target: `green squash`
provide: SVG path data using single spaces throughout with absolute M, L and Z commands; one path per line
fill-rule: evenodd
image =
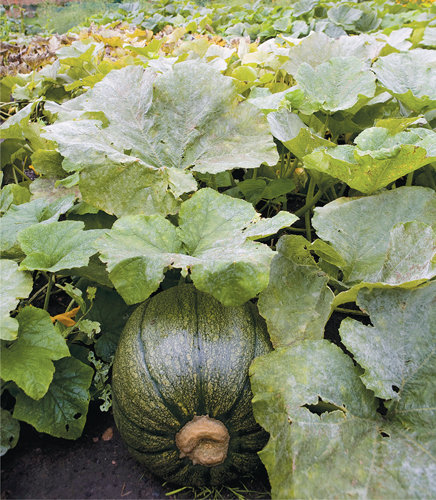
M 113 407 L 116 424 L 131 454 L 151 471 L 168 481 L 185 485 L 220 484 L 253 471 L 259 464 L 257 453 L 266 443 L 268 436 L 253 419 L 251 403 L 252 396 L 248 372 L 249 366 L 254 357 L 270 352 L 271 348 L 265 324 L 252 303 L 237 307 L 224 307 L 210 295 L 197 291 L 191 284 L 171 288 L 156 295 L 139 306 L 129 319 L 121 336 L 113 367 Z

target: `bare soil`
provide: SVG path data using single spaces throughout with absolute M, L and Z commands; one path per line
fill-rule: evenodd
M 37 432 L 29 425 L 22 423 L 19 444 L 2 458 L 1 471 L 1 499 L 139 499 L 175 499 L 176 495 L 166 495 L 181 486 L 167 484 L 163 485 L 163 481 L 147 471 L 130 456 L 117 430 L 111 413 L 102 413 L 96 408 L 91 407 L 82 438 L 75 441 L 59 439 Z M 258 478 L 244 484 L 252 490 L 263 492 L 263 494 L 244 495 L 248 498 L 269 498 L 266 474 L 261 471 Z M 176 498 L 191 498 L 199 493 L 189 489 L 179 494 Z M 224 498 L 236 498 L 225 488 L 220 496 Z M 235 485 L 238 489 L 242 485 Z
M 162 488 L 162 481 L 148 473 L 130 457 L 115 427 L 112 415 L 91 410 L 89 418 L 82 437 L 76 441 L 57 439 L 35 431 L 32 427 L 22 423 L 20 440 L 16 448 L 10 451 L 3 457 L 1 469 L 2 476 L 1 499 L 95 499 L 142 498 L 146 499 L 165 498 L 165 493 L 172 490 Z M 111 428 L 114 436 L 108 440 L 103 440 L 103 434 L 107 439 L 111 433 Z

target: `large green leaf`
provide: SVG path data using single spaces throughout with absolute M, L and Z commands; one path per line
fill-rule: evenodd
M 266 319 L 270 336 L 274 346 L 279 347 L 292 344 L 299 340 L 308 339 L 321 339 L 324 335 L 324 328 L 330 314 L 331 303 L 334 297 L 333 293 L 327 285 L 328 277 L 318 268 L 307 247 L 311 244 L 301 236 L 282 236 L 277 245 L 277 252 L 272 261 L 268 287 L 260 295 L 258 305 L 260 314 Z
M 263 162 L 275 164 L 278 157 L 263 114 L 247 103 L 237 104 L 236 91 L 230 78 L 223 76 L 209 65 L 198 61 L 188 61 L 176 65 L 169 71 L 159 76 L 138 66 L 131 66 L 110 73 L 90 91 L 76 99 L 56 108 L 61 120 L 48 127 L 46 136 L 58 143 L 59 150 L 65 158 L 63 165 L 67 171 L 81 171 L 80 187 L 85 201 L 108 212 L 123 215 L 131 213 L 174 213 L 176 207 L 174 197 L 167 192 L 168 187 L 175 196 L 197 188 L 191 173 L 187 172 L 182 177 L 171 169 L 183 170 L 191 167 L 200 172 L 216 173 L 235 168 L 256 168 Z M 77 119 L 78 109 L 83 111 L 81 119 Z M 71 119 L 71 108 L 75 119 Z
M 417 398 L 422 397 L 421 403 L 430 405 L 433 397 L 433 407 L 436 408 L 436 393 L 430 389 L 426 390 L 422 384 L 422 374 L 430 364 L 436 367 L 436 298 L 436 282 L 425 286 L 410 290 L 395 289 L 387 290 L 363 290 L 358 293 L 357 304 L 369 314 L 373 326 L 366 326 L 359 322 L 349 318 L 343 321 L 340 328 L 342 341 L 349 351 L 353 353 L 355 360 L 366 370 L 361 378 L 366 387 L 372 390 L 377 397 L 388 399 L 402 399 L 403 393 L 410 394 L 414 387 L 420 387 L 420 391 L 413 395 L 418 404 Z M 436 410 L 433 410 L 432 416 L 428 414 L 426 418 L 436 420 Z M 430 384 L 431 377 L 425 378 Z
M 320 238 L 330 243 L 336 253 L 340 256 L 339 260 L 331 258 L 330 263 L 342 269 L 344 282 L 350 284 L 365 282 L 375 283 L 385 282 L 394 286 L 416 280 L 425 280 L 434 275 L 434 267 L 431 261 L 434 254 L 434 234 L 431 227 L 436 222 L 436 197 L 433 190 L 420 187 L 402 187 L 395 190 L 382 192 L 376 195 L 359 198 L 340 198 L 320 208 L 316 208 L 312 222 Z
M 8 119 L 0 125 L 0 139 L 24 139 L 23 130 L 27 124 L 30 120 L 30 117 L 36 105 L 35 101 L 27 105 Z
M 255 218 L 251 224 L 244 229 L 244 236 L 251 240 L 255 240 L 268 237 L 275 234 L 280 230 L 291 225 L 298 220 L 298 217 L 286 211 L 280 211 L 273 218 L 265 219 Z M 284 188 L 286 188 L 286 183 L 282 182 Z M 280 184 L 278 181 L 277 184 L 280 188 Z M 274 182 L 270 184 L 274 186 Z M 270 189 L 273 191 L 274 188 Z
M 362 288 L 388 288 L 394 286 L 399 286 L 403 288 L 412 288 L 436 275 L 436 265 L 435 261 L 436 245 L 435 233 L 431 226 L 421 222 L 414 221 L 395 225 L 390 232 L 389 244 L 383 264 L 378 275 L 373 277 L 371 281 L 362 281 L 355 284 L 348 290 L 337 294 L 333 302 L 333 308 L 345 303 L 355 301 L 358 293 Z M 336 261 L 335 255 L 332 261 Z M 323 240 L 315 240 L 319 242 Z M 331 249 L 333 248 L 326 244 Z
M 270 262 L 273 256 L 272 250 L 267 246 L 251 240 L 264 237 L 292 224 L 297 219 L 293 214 L 282 212 L 270 219 L 262 220 L 250 203 L 221 194 L 207 187 L 199 191 L 181 205 L 179 216 L 179 224 L 177 228 L 160 215 L 148 216 L 140 215 L 123 217 L 116 221 L 111 230 L 96 243 L 103 261 L 107 262 L 110 278 L 121 295 L 128 304 L 144 301 L 157 288 L 163 279 L 165 270 L 170 267 L 181 268 L 184 274 L 191 272 L 192 279 L 197 288 L 211 294 L 226 305 L 242 304 L 254 296 L 267 286 Z
M 19 205 L 30 201 L 30 192 L 28 188 L 17 184 L 7 184 L 1 189 L 0 196 L 0 214 L 4 213 L 13 205 Z
M 41 270 L 55 272 L 65 269 L 87 266 L 89 259 L 96 251 L 93 244 L 96 239 L 104 234 L 105 230 L 95 230 L 83 231 L 84 223 L 80 221 L 57 221 L 46 224 L 31 226 L 21 231 L 18 237 L 21 247 L 26 256 L 19 268 L 27 270 Z
M 110 231 L 96 243 L 101 255 L 102 260 L 108 264 L 107 268 L 110 273 L 110 278 L 118 291 L 127 303 L 132 304 L 143 301 L 153 292 L 157 289 L 164 276 L 164 269 L 173 264 L 181 249 L 181 242 L 177 239 L 176 229 L 168 220 L 158 215 L 147 216 L 143 215 L 121 217 L 117 220 Z
M 332 38 L 322 32 L 312 31 L 309 35 L 301 40 L 295 40 L 296 44 L 289 49 L 289 58 L 281 67 L 292 75 L 296 75 L 302 63 L 308 63 L 313 69 L 321 64 L 327 62 L 334 57 L 340 57 L 344 55 L 356 57 L 361 60 L 370 60 L 378 55 L 378 53 L 385 44 L 375 39 L 364 36 L 342 36 L 338 38 Z
M 53 379 L 44 397 L 36 401 L 20 391 L 16 396 L 16 403 L 13 414 L 14 418 L 24 421 L 34 426 L 37 431 L 47 433 L 57 437 L 69 439 L 77 439 L 81 435 L 86 419 L 90 397 L 89 390 L 93 375 L 93 369 L 76 359 L 71 357 L 59 360 L 55 363 L 56 371 Z
M 436 54 L 434 50 L 421 49 L 420 48 L 401 53 L 394 53 L 380 58 L 373 64 L 373 70 L 383 85 L 398 99 L 413 111 L 420 112 L 433 108 L 436 104 Z
M 300 88 L 304 91 L 306 98 L 310 100 L 314 108 L 331 113 L 341 110 L 348 110 L 357 104 L 362 105 L 368 102 L 370 98 L 374 96 L 376 88 L 374 75 L 367 67 L 364 62 L 355 57 L 333 57 L 327 62 L 321 64 L 314 69 L 308 63 L 302 62 L 295 77 Z
M 315 151 L 304 157 L 304 164 L 307 169 L 328 174 L 345 182 L 351 187 L 363 193 L 370 194 L 384 187 L 390 183 L 409 173 L 414 171 L 436 159 L 436 134 L 427 130 L 423 139 L 416 131 L 402 132 L 392 135 L 387 128 L 373 127 L 363 131 L 355 140 L 356 146 L 347 145 L 325 148 L 323 150 Z
M 0 339 L 5 340 L 12 340 L 16 339 L 18 332 L 18 322 L 15 318 L 11 318 L 9 313 L 15 309 L 18 303 L 20 298 L 26 298 L 32 290 L 33 284 L 32 277 L 27 273 L 18 270 L 18 266 L 14 261 L 2 259 L 0 262 L 0 280 L 1 284 L 0 291 Z
M 39 223 L 47 223 L 57 220 L 60 215 L 72 207 L 74 200 L 74 196 L 67 196 L 52 202 L 42 199 L 36 199 L 32 201 L 18 205 L 12 205 L 4 216 L 0 220 L 0 251 L 7 256 L 16 256 L 21 254 L 21 250 L 17 242 L 17 236 L 23 229 Z
M 53 361 L 70 355 L 65 340 L 54 327 L 48 313 L 44 310 L 27 306 L 16 316 L 19 324 L 18 339 L 9 344 L 3 343 L 1 354 L 1 364 L 0 368 L 1 378 L 6 381 L 13 380 L 32 399 L 41 399 L 47 391 L 52 380 L 55 369 Z
M 423 39 L 421 41 L 421 45 L 434 48 L 436 45 L 436 29 L 435 27 L 427 26 L 424 31 Z
M 318 135 L 308 127 L 304 123 L 298 115 L 289 111 L 285 108 L 277 112 L 273 112 L 268 115 L 268 120 L 273 136 L 280 140 L 288 150 L 292 152 L 297 157 L 301 159 L 305 156 L 313 152 L 314 149 L 322 147 L 330 148 L 335 145 Z
M 255 360 L 250 369 L 253 394 L 253 408 L 256 419 L 270 434 L 269 444 L 259 453 L 269 473 L 273 498 L 340 498 L 344 497 L 379 498 L 421 498 L 435 495 L 435 462 L 431 431 L 427 428 L 427 437 L 419 425 L 403 427 L 395 415 L 385 420 L 376 411 L 378 403 L 372 392 L 366 389 L 359 377 L 361 370 L 336 346 L 325 340 L 312 341 L 307 340 L 292 347 L 284 348 Z M 432 405 L 427 401 L 426 408 Z
M 12 417 L 10 412 L 2 408 L 0 409 L 1 415 L 1 420 L 2 424 L 0 427 L 0 456 L 2 456 L 10 449 L 15 447 L 18 441 L 20 430 L 20 426 L 19 421 Z

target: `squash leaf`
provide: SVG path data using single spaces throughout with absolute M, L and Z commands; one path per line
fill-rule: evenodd
M 34 226 L 27 228 L 20 232 L 18 237 L 22 250 L 26 254 L 26 258 L 21 262 L 20 268 L 27 270 L 41 270 L 55 272 L 65 269 L 70 269 L 78 267 L 87 266 L 89 259 L 96 251 L 93 245 L 94 241 L 103 234 L 106 230 L 93 230 L 83 231 L 84 223 L 80 221 L 66 221 L 56 222 Z
M 302 63 L 308 63 L 313 69 L 321 64 L 327 62 L 334 57 L 340 57 L 344 55 L 356 57 L 361 60 L 370 60 L 376 57 L 386 42 L 381 42 L 371 37 L 364 35 L 352 36 L 342 36 L 338 38 L 332 38 L 322 32 L 312 31 L 309 35 L 301 40 L 296 40 L 297 43 L 289 49 L 289 59 L 283 64 L 282 68 L 292 75 L 295 76 Z
M 16 393 L 16 403 L 14 408 L 13 417 L 33 425 L 37 431 L 47 433 L 57 437 L 68 439 L 77 439 L 82 433 L 85 423 L 90 399 L 89 390 L 93 375 L 93 369 L 76 359 L 71 357 L 59 360 L 55 364 L 56 370 L 52 381 L 44 397 L 38 400 L 34 400 L 22 392 Z
M 410 397 L 405 412 L 414 407 L 417 417 L 403 423 L 401 410 L 390 412 L 384 420 L 377 411 L 378 402 L 371 391 L 366 388 L 360 379 L 361 369 L 335 345 L 325 340 L 307 340 L 290 347 L 281 349 L 255 360 L 250 369 L 254 397 L 253 404 L 255 418 L 270 434 L 269 443 L 259 454 L 267 469 L 272 488 L 272 498 L 309 498 L 350 496 L 396 498 L 424 497 L 436 494 L 434 476 L 434 416 L 424 423 L 417 415 L 430 415 L 435 402 L 426 398 L 424 406 L 420 407 L 422 401 L 416 390 Z M 434 375 L 435 362 L 426 365 L 427 370 L 421 370 L 414 381 L 416 387 L 429 387 L 429 382 Z M 395 348 L 389 352 L 388 362 L 403 351 Z M 371 351 L 375 350 L 374 345 L 367 345 Z
M 394 53 L 380 58 L 373 64 L 373 70 L 377 76 L 378 80 L 384 85 L 389 92 L 410 109 L 417 113 L 425 112 L 435 107 L 436 103 L 436 55 L 434 51 L 425 49 L 418 48 L 402 53 Z
M 238 104 L 236 91 L 230 78 L 223 76 L 208 64 L 197 61 L 187 61 L 178 64 L 164 74 L 157 76 L 153 71 L 136 66 L 130 66 L 110 73 L 91 90 L 64 105 L 52 107 L 61 119 L 47 128 L 46 137 L 57 142 L 60 152 L 64 157 L 63 168 L 69 172 L 80 171 L 80 188 L 85 201 L 105 211 L 119 216 L 133 213 L 162 214 L 175 213 L 177 205 L 175 198 L 186 192 L 196 190 L 196 183 L 188 168 L 201 172 L 216 173 L 237 168 L 257 168 L 262 162 L 276 164 L 278 157 L 264 117 L 255 107 L 246 103 Z M 183 178 L 171 169 L 185 171 Z
M 17 184 L 7 184 L 1 189 L 0 196 L 0 213 L 3 214 L 9 209 L 11 205 L 19 205 L 30 201 L 30 192 L 28 188 Z
M 254 296 L 267 286 L 270 262 L 274 252 L 267 246 L 252 240 L 273 234 L 280 229 L 291 225 L 297 218 L 292 214 L 281 212 L 271 219 L 261 220 L 250 203 L 221 194 L 206 187 L 197 192 L 188 200 L 182 203 L 179 214 L 179 224 L 177 228 L 160 215 L 147 216 L 141 215 L 123 217 L 116 221 L 111 230 L 97 242 L 102 260 L 108 264 L 109 275 L 117 290 L 128 304 L 133 304 L 144 300 L 157 289 L 167 268 L 180 268 L 185 275 L 189 272 L 197 288 L 211 294 L 225 305 L 240 305 Z
M 309 170 L 325 173 L 343 181 L 353 188 L 363 193 L 371 194 L 403 176 L 433 161 L 436 157 L 436 134 L 426 129 L 424 137 L 414 131 L 402 132 L 392 135 L 389 130 L 381 127 L 373 127 L 363 131 L 355 140 L 356 146 L 342 145 L 330 147 L 315 151 L 303 158 L 304 166 Z
M 316 208 L 312 221 L 319 237 L 329 243 L 340 259 L 336 259 L 333 253 L 329 262 L 339 267 L 343 273 L 343 280 L 347 285 L 383 282 L 392 285 L 401 285 L 411 281 L 416 283 L 431 278 L 436 273 L 432 261 L 434 253 L 434 226 L 436 219 L 436 195 L 431 189 L 416 186 L 404 187 L 370 196 L 358 198 L 340 198 L 320 208 Z M 322 258 L 329 259 L 325 253 Z
M 107 363 L 114 356 L 119 337 L 128 318 L 132 311 L 131 307 L 127 306 L 121 297 L 114 289 L 98 288 L 92 307 L 87 315 L 90 320 L 100 322 L 101 333 L 95 343 L 95 353 Z
M 396 289 L 360 290 L 357 299 L 357 304 L 370 315 L 373 326 L 367 326 L 348 317 L 341 323 L 340 332 L 342 341 L 349 351 L 353 352 L 354 358 L 365 370 L 361 378 L 366 387 L 372 390 L 376 396 L 385 399 L 400 400 L 410 397 L 414 387 L 420 387 L 420 392 L 411 396 L 416 399 L 419 395 L 423 398 L 422 405 L 430 404 L 433 396 L 433 407 L 436 408 L 436 399 L 431 387 L 419 386 L 423 374 L 430 365 L 436 366 L 436 352 L 435 348 L 436 334 L 434 327 L 436 323 L 436 282 L 412 290 Z M 429 421 L 436 418 L 436 413 L 434 409 L 432 414 L 428 414 Z M 409 413 L 405 420 L 413 422 L 413 415 Z M 430 378 L 425 379 L 430 382 Z
M 39 223 L 47 223 L 57 220 L 59 216 L 71 208 L 74 202 L 74 195 L 68 195 L 52 202 L 42 199 L 36 199 L 29 202 L 18 205 L 12 205 L 6 213 L 0 220 L 0 249 L 3 255 L 7 257 L 15 257 L 23 254 L 17 242 L 17 235 L 24 229 Z
M 0 138 L 5 140 L 12 139 L 24 139 L 23 129 L 27 127 L 29 122 L 30 116 L 33 112 L 36 106 L 37 102 L 33 102 L 28 104 L 23 108 L 7 120 L 0 125 Z
M 26 298 L 32 290 L 33 284 L 32 277 L 27 273 L 19 270 L 17 265 L 14 261 L 2 259 L 0 262 L 0 280 L 1 284 L 0 291 L 0 339 L 5 340 L 16 340 L 18 332 L 18 323 L 17 319 L 10 317 L 9 313 L 15 309 L 18 304 L 20 298 Z
M 1 408 L 0 410 L 1 414 L 1 420 L 2 424 L 0 427 L 0 456 L 2 456 L 10 449 L 15 447 L 18 441 L 19 436 L 20 432 L 20 426 L 19 421 L 12 417 L 11 413 L 5 409 Z
M 276 348 L 291 344 L 304 339 L 323 339 L 324 328 L 330 314 L 331 305 L 334 295 L 327 285 L 328 276 L 324 274 L 314 261 L 308 249 L 310 245 L 308 241 L 301 236 L 286 236 L 281 237 L 277 245 L 277 252 L 271 263 L 270 278 L 268 286 L 260 295 L 258 303 L 259 312 L 266 320 L 272 343 Z
M 40 399 L 45 395 L 52 380 L 55 369 L 53 361 L 70 355 L 69 350 L 63 337 L 53 326 L 49 314 L 43 310 L 28 306 L 19 312 L 16 318 L 19 324 L 18 339 L 9 344 L 3 343 L 1 354 L 1 364 L 0 368 L 1 378 L 6 381 L 13 380 L 30 398 Z
M 295 76 L 296 81 L 313 108 L 313 111 L 321 110 L 330 113 L 342 110 L 348 110 L 352 108 L 356 112 L 357 106 L 361 107 L 369 101 L 375 94 L 376 87 L 374 74 L 369 70 L 364 62 L 355 57 L 334 57 L 314 68 L 305 62 L 301 64 Z
M 291 112 L 284 108 L 277 112 L 273 112 L 268 115 L 268 120 L 273 136 L 280 140 L 287 149 L 300 159 L 313 152 L 315 149 L 323 147 L 328 148 L 334 147 L 334 144 L 322 138 L 309 128 L 305 124 L 297 114 Z

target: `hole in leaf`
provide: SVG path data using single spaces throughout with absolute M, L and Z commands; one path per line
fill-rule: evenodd
M 75 418 L 76 420 L 80 418 L 82 415 L 79 411 L 78 414 L 77 412 L 74 416 L 74 420 Z
M 399 393 L 400 390 L 397 386 L 393 385 L 392 386 L 392 390 L 397 393 Z
M 65 428 L 68 433 L 69 429 L 69 424 L 66 424 L 65 427 Z
M 339 410 L 345 413 L 345 412 L 344 408 L 339 407 L 329 402 L 327 402 L 323 401 L 319 396 L 318 398 L 318 402 L 315 404 L 307 404 L 302 406 L 306 408 L 312 413 L 320 415 L 324 413 L 328 413 Z
M 389 438 L 390 436 L 391 435 L 383 431 L 380 431 L 380 435 L 383 437 L 387 437 Z
M 244 169 L 238 168 L 240 169 L 235 169 L 233 172 L 233 178 L 241 181 L 242 180 L 244 179 L 245 171 Z
M 383 401 L 381 399 L 379 402 L 379 407 L 377 408 L 377 412 L 384 416 L 386 415 L 388 410 L 387 409 L 385 406 Z

